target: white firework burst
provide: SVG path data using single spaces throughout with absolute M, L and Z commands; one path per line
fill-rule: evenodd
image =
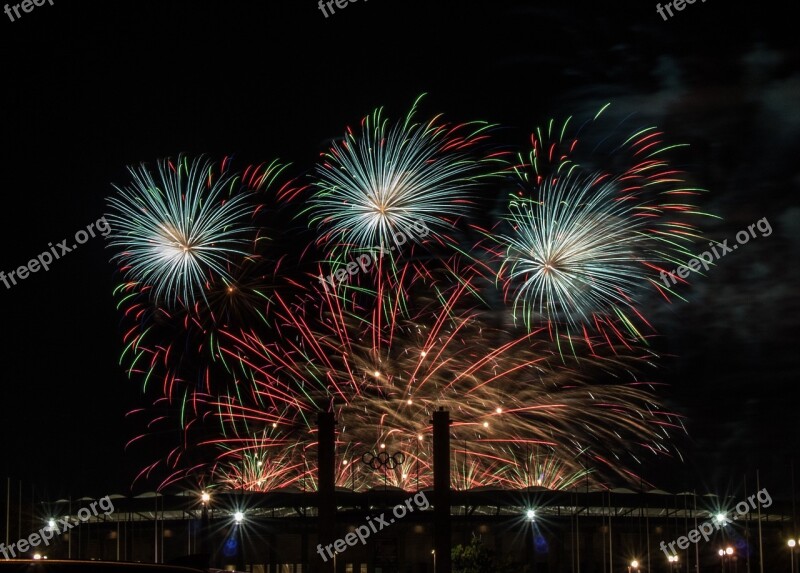
M 680 146 L 665 144 L 663 134 L 654 126 L 638 130 L 621 140 L 616 131 L 601 134 L 603 140 L 587 153 L 582 150 L 577 134 L 600 117 L 603 110 L 581 126 L 573 136 L 568 133 L 569 119 L 557 130 L 551 120 L 546 129 L 537 129 L 532 136 L 533 147 L 527 158 L 520 157 L 514 169 L 517 189 L 504 214 L 505 229 L 496 235 L 486 233 L 501 264 L 496 277 L 503 285 L 507 300 L 512 300 L 515 320 L 520 320 L 530 329 L 547 324 L 557 333 L 565 324 L 568 332 L 591 336 L 591 332 L 604 332 L 622 340 L 632 337 L 642 340 L 641 324 L 649 325 L 639 309 L 647 292 L 656 291 L 666 299 L 680 296 L 658 279 L 661 274 L 690 260 L 692 245 L 703 237 L 695 222 L 709 216 L 690 202 L 705 192 L 686 181 L 687 175 L 670 164 L 670 151 Z M 593 167 L 580 166 L 585 158 Z
M 427 123 L 414 123 L 413 118 L 419 98 L 403 122 L 392 127 L 379 109 L 363 120 L 360 135 L 349 129 L 343 141 L 334 144 L 318 167 L 309 209 L 312 224 L 316 224 L 323 233 L 320 241 L 347 249 L 399 246 L 397 237 L 401 234 L 416 236 L 410 229 L 424 226 L 431 230 L 431 237 L 437 237 L 451 228 L 454 219 L 469 212 L 471 193 L 483 177 L 490 176 L 484 164 L 498 161 L 497 157 L 476 158 L 471 152 L 491 126 L 483 121 L 453 126 L 441 123 L 438 116 Z
M 155 176 L 145 164 L 128 168 L 133 180 L 127 187 L 115 187 L 119 194 L 107 200 L 112 212 L 108 215 L 111 231 L 108 245 L 119 250 L 111 259 L 117 261 L 126 278 L 150 286 L 154 302 L 173 306 L 179 303 L 190 305 L 200 298 L 205 299 L 205 286 L 212 274 L 224 281 L 230 280 L 227 269 L 232 255 L 245 254 L 242 250 L 252 209 L 248 205 L 247 194 L 230 195 L 239 188 L 239 177 L 226 173 L 225 162 L 217 174 L 211 161 L 200 158 L 191 161 L 182 156 L 174 163 L 167 159 L 158 162 Z
M 655 238 L 645 231 L 646 221 L 642 205 L 622 199 L 618 181 L 598 175 L 581 176 L 573 174 L 542 184 L 537 198 L 515 198 L 510 203 L 506 218 L 514 232 L 496 236 L 496 242 L 502 249 L 503 260 L 500 273 L 513 300 L 515 315 L 521 315 L 528 328 L 536 317 L 566 323 L 573 327 L 580 322 L 592 323 L 597 314 L 617 314 L 620 307 L 633 308 L 637 293 L 648 281 L 647 267 L 642 265 Z

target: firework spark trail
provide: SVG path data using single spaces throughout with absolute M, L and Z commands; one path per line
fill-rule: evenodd
M 390 323 L 390 332 L 374 332 L 375 321 L 357 317 L 336 304 L 335 296 L 322 305 L 323 320 L 312 323 L 295 309 L 284 307 L 284 333 L 291 329 L 290 343 L 284 346 L 260 342 L 255 333 L 236 339 L 240 354 L 247 354 L 250 365 L 262 364 L 252 378 L 268 405 L 262 409 L 240 402 L 238 397 L 226 397 L 219 411 L 225 435 L 226 458 L 232 463 L 229 451 L 247 450 L 247 455 L 271 456 L 284 455 L 287 440 L 296 440 L 295 457 L 284 460 L 297 470 L 294 481 L 307 480 L 306 464 L 314 462 L 313 412 L 331 407 L 339 420 L 338 455 L 357 467 L 339 468 L 338 483 L 363 488 L 387 483 L 408 488 L 414 481 L 428 486 L 432 477 L 429 426 L 430 414 L 441 406 L 448 408 L 456 421 L 452 434 L 455 456 L 458 442 L 468 440 L 470 477 L 466 484 L 454 473 L 454 487 L 520 484 L 523 464 L 543 465 L 553 471 L 540 471 L 547 483 L 565 486 L 581 475 L 592 472 L 594 484 L 613 476 L 631 479 L 620 463 L 628 449 L 670 454 L 669 431 L 681 428 L 678 419 L 657 406 L 649 386 L 637 383 L 589 384 L 589 377 L 638 367 L 642 359 L 620 356 L 621 350 L 608 351 L 609 359 L 598 355 L 600 344 L 595 345 L 594 354 L 566 368 L 552 351 L 550 342 L 530 334 L 517 338 L 488 327 L 472 312 L 459 310 L 468 305 L 468 287 L 462 285 L 431 301 L 416 316 L 408 317 L 399 312 Z M 404 451 L 407 462 L 383 473 L 371 473 L 357 463 L 362 452 Z M 254 451 L 251 436 L 269 430 L 273 444 L 262 440 Z M 525 455 L 527 450 L 536 450 L 536 456 Z M 583 468 L 588 459 L 593 468 Z M 581 460 L 577 453 L 588 452 Z
M 206 456 L 203 444 L 210 434 L 209 414 L 216 412 L 215 396 L 230 394 L 255 403 L 252 384 L 244 377 L 251 372 L 235 358 L 229 359 L 218 344 L 223 327 L 257 328 L 264 336 L 270 331 L 272 295 L 278 286 L 285 255 L 274 250 L 272 219 L 286 220 L 280 211 L 283 202 L 292 200 L 302 189 L 292 180 L 279 183 L 286 165 L 275 162 L 248 167 L 240 174 L 234 173 L 226 159 L 216 172 L 209 162 L 180 158 L 176 166 L 168 160 L 159 162 L 165 190 L 173 199 L 202 201 L 209 210 L 214 202 L 221 210 L 232 204 L 227 197 L 242 198 L 239 208 L 247 216 L 238 221 L 237 248 L 221 252 L 216 267 L 206 268 L 202 285 L 192 285 L 194 299 L 188 299 L 177 289 L 172 297 L 153 294 L 161 285 L 128 280 L 114 289 L 123 320 L 123 350 L 120 360 L 130 376 L 141 379 L 145 392 L 161 394 L 150 407 L 132 419 L 140 420 L 149 415 L 144 431 L 156 435 L 183 436 L 183 440 L 156 462 L 146 467 L 137 479 L 143 479 L 167 468 L 171 474 L 163 481 L 170 484 L 179 474 L 178 467 L 197 469 L 215 456 Z M 134 195 L 137 191 L 146 197 L 166 192 L 140 178 L 140 186 L 128 188 L 108 201 L 134 210 L 138 208 Z M 131 219 L 130 224 L 153 224 L 156 231 L 158 215 L 191 217 L 192 209 L 178 205 L 161 213 L 144 210 L 141 219 Z M 129 235 L 122 234 L 112 246 L 120 250 L 113 260 L 123 265 L 119 271 L 129 274 L 131 262 L 125 249 Z M 161 451 L 164 443 L 156 439 L 153 450 Z M 233 229 L 219 229 L 226 236 L 234 236 Z M 194 278 L 188 272 L 184 278 L 188 286 Z M 118 217 L 129 217 L 129 212 L 119 210 Z M 147 437 L 141 434 L 133 443 L 140 443 Z M 144 237 L 148 228 L 136 229 Z M 169 268 L 177 274 L 186 268 Z M 190 226 L 198 221 L 188 219 L 185 225 Z
M 179 462 L 196 458 L 191 449 L 217 450 L 217 462 L 202 467 L 231 487 L 245 480 L 254 491 L 289 485 L 315 488 L 315 412 L 333 409 L 339 421 L 338 455 L 350 464 L 338 467 L 337 483 L 363 489 L 386 482 L 400 487 L 429 486 L 432 478 L 429 418 L 440 405 L 453 412 L 454 488 L 490 485 L 510 487 L 534 480 L 562 488 L 584 475 L 597 485 L 610 478 L 639 479 L 626 466 L 637 449 L 670 455 L 669 431 L 680 428 L 678 418 L 657 406 L 649 386 L 642 383 L 589 384 L 593 376 L 609 377 L 640 367 L 648 357 L 639 358 L 597 343 L 567 367 L 553 354 L 551 342 L 538 331 L 517 337 L 485 325 L 469 279 L 446 285 L 431 284 L 429 272 L 413 281 L 414 315 L 407 315 L 408 304 L 380 305 L 381 297 L 374 297 L 372 308 L 362 301 L 358 308 L 328 292 L 308 292 L 304 298 L 276 299 L 274 315 L 281 337 L 265 340 L 257 330 L 221 330 L 219 349 L 241 374 L 236 391 L 221 395 L 195 394 L 189 402 L 201 402 L 205 420 L 212 409 L 220 424 L 219 437 L 200 440 L 191 438 L 170 453 L 166 462 L 173 470 L 165 484 L 190 476 L 178 468 Z M 383 473 L 366 470 L 357 460 L 364 451 L 404 451 L 407 462 Z M 458 444 L 466 440 L 469 445 L 457 469 Z M 423 299 L 423 292 L 438 293 Z M 187 430 L 199 420 L 191 418 Z
M 108 217 L 126 221 L 119 232 L 109 237 L 109 246 L 117 251 L 112 258 L 127 279 L 114 290 L 124 321 L 124 348 L 120 362 L 125 363 L 129 376 L 141 376 L 146 389 L 151 380 L 158 379 L 164 396 L 182 395 L 179 389 L 188 383 L 209 393 L 212 379 L 211 365 L 218 374 L 229 367 L 218 347 L 219 328 L 231 325 L 269 327 L 271 296 L 282 268 L 282 254 L 273 252 L 273 241 L 267 234 L 270 216 L 276 218 L 281 204 L 294 198 L 302 189 L 291 180 L 278 183 L 286 166 L 276 162 L 248 167 L 240 174 L 234 172 L 226 158 L 217 171 L 209 161 L 198 159 L 192 161 L 182 156 L 174 163 L 167 159 L 158 162 L 160 177 L 154 178 L 145 166 L 130 169 L 135 184 L 118 190 L 118 194 L 108 200 L 114 213 Z M 187 241 L 197 245 L 199 250 L 189 249 L 185 255 L 195 261 L 177 264 L 157 252 L 164 247 L 160 233 L 165 220 L 170 227 L 183 229 Z M 198 275 L 209 251 L 211 263 Z
M 665 146 L 662 133 L 651 127 L 637 132 L 612 151 L 608 170 L 581 166 L 576 159 L 580 154 L 579 138 L 567 136 L 569 120 L 555 133 L 552 120 L 546 131 L 538 128 L 532 137 L 532 152 L 513 169 L 519 190 L 510 196 L 500 227 L 484 231 L 490 253 L 498 262 L 496 277 L 513 309 L 515 318 L 531 330 L 547 324 L 557 338 L 562 329 L 569 334 L 583 334 L 588 340 L 590 331 L 624 340 L 630 337 L 644 341 L 639 325 L 651 327 L 639 309 L 642 297 L 652 286 L 663 296 L 674 295 L 656 281 L 664 267 L 691 256 L 689 247 L 702 236 L 696 224 L 705 214 L 689 203 L 704 191 L 686 183 L 684 174 L 670 166 L 667 156 L 676 146 Z
M 311 224 L 319 226 L 321 233 L 320 241 L 334 253 L 356 249 L 397 246 L 396 233 L 405 232 L 415 225 L 425 224 L 431 231 L 433 237 L 441 237 L 453 229 L 453 220 L 470 213 L 471 197 L 481 180 L 492 176 L 502 162 L 502 155 L 498 153 L 475 157 L 479 145 L 485 142 L 491 125 L 479 122 L 451 126 L 441 123 L 439 115 L 426 123 L 417 123 L 413 120 L 421 95 L 403 122 L 392 127 L 379 109 L 363 119 L 359 135 L 349 128 L 343 142 L 334 144 L 318 167 L 308 214 Z

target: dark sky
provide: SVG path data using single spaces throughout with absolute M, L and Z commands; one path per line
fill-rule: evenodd
M 709 191 L 703 207 L 724 217 L 707 230 L 720 241 L 766 216 L 773 235 L 756 239 L 682 292 L 689 302 L 656 303 L 647 311 L 659 336 L 652 343 L 664 358 L 651 378 L 671 385 L 664 393 L 672 409 L 686 414 L 689 437 L 677 441 L 687 461 L 644 467 L 645 476 L 667 488 L 738 487 L 744 473 L 761 469 L 762 481 L 787 492 L 790 463 L 800 451 L 797 421 L 800 373 L 798 348 L 800 217 L 800 44 L 787 9 L 758 3 L 716 0 L 690 5 L 665 23 L 650 0 L 603 2 L 449 2 L 406 0 L 360 0 L 326 19 L 312 0 L 206 2 L 142 1 L 87 2 L 55 0 L 12 22 L 0 13 L 2 186 L 0 270 L 10 271 L 102 216 L 112 183 L 125 182 L 127 165 L 178 154 L 235 155 L 242 164 L 279 158 L 293 163 L 292 175 L 308 172 L 327 141 L 382 104 L 393 118 L 405 113 L 419 93 L 429 93 L 422 110 L 456 120 L 484 119 L 507 127 L 508 143 L 525 146 L 529 131 L 550 118 L 589 113 L 612 101 L 610 114 L 664 127 L 672 141 L 692 144 L 683 166 Z M 121 348 L 119 317 L 111 294 L 116 282 L 103 240 L 96 238 L 9 290 L 0 284 L 2 381 L 0 477 L 22 480 L 52 494 L 99 495 L 128 488 L 142 461 L 122 449 L 132 433 L 123 416 L 138 401 L 139 385 L 128 381 L 117 363 Z

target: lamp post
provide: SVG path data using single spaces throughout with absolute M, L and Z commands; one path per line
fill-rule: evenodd
M 242 528 L 243 528 L 244 514 L 241 510 L 237 510 L 233 517 L 236 536 L 237 548 L 237 554 L 236 571 L 245 571 L 245 563 Z
M 211 498 L 210 494 L 205 490 L 201 492 L 201 532 L 200 536 L 201 550 L 200 552 L 208 556 L 209 564 L 211 566 L 217 565 L 214 561 L 211 549 L 209 510 L 209 506 Z
M 679 571 L 679 559 L 677 555 L 670 555 L 669 557 L 668 555 L 668 559 L 670 570 L 671 571 Z
M 720 556 L 721 566 L 721 571 L 724 573 L 725 569 L 725 565 L 726 557 L 730 561 L 731 559 L 735 560 L 736 558 L 734 555 L 734 549 L 729 546 L 724 549 L 720 548 L 718 551 L 718 555 Z
M 790 573 L 795 573 L 794 560 L 794 550 L 797 544 L 797 540 L 793 539 L 789 539 L 787 543 L 790 550 Z
M 433 557 L 433 567 L 434 573 L 436 572 L 436 550 L 434 549 L 430 551 Z
M 531 532 L 530 540 L 531 546 L 531 569 L 532 573 L 536 571 L 536 535 L 535 514 L 535 510 L 531 508 L 527 510 L 525 515 L 527 520 L 530 522 Z
M 632 571 L 638 570 L 639 566 L 639 564 L 638 560 L 634 559 L 630 563 L 628 567 L 628 573 L 632 573 Z

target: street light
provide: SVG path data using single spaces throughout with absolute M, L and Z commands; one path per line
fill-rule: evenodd
M 734 571 L 738 571 L 738 563 L 737 558 L 734 554 L 734 550 L 732 547 L 728 546 L 726 549 L 726 555 L 732 559 L 734 563 Z
M 201 519 L 200 540 L 200 552 L 206 554 L 211 555 L 211 549 L 209 512 L 209 508 L 211 496 L 207 491 L 202 490 L 200 495 L 201 505 L 201 510 L 200 515 Z M 211 565 L 215 565 L 215 563 L 211 563 Z
M 790 549 L 790 573 L 795 573 L 794 562 L 794 549 L 797 544 L 797 540 L 793 539 L 789 539 L 787 543 Z
M 536 562 L 537 558 L 536 551 L 536 536 L 535 511 L 532 507 L 526 510 L 525 515 L 526 519 L 530 522 L 531 530 L 530 540 L 530 544 L 531 562 L 532 566 L 531 570 L 532 572 L 536 570 Z
M 431 553 L 433 557 L 433 567 L 434 573 L 436 573 L 436 552 L 434 548 L 431 552 Z
M 630 562 L 630 564 L 628 568 L 628 573 L 631 573 L 632 570 L 638 570 L 639 564 L 638 560 L 635 559 Z
M 234 534 L 236 538 L 236 562 L 235 571 L 245 571 L 245 561 L 243 539 L 243 531 L 244 527 L 243 522 L 245 518 L 245 513 L 241 510 L 237 510 L 233 515 L 233 519 L 236 527 Z
M 734 550 L 732 547 L 728 546 L 728 547 L 724 549 L 720 548 L 718 551 L 718 555 L 720 556 L 721 566 L 721 571 L 724 572 L 725 570 L 725 557 L 733 558 Z
M 670 564 L 670 570 L 679 570 L 679 559 L 677 555 L 669 555 L 668 557 L 668 561 Z

